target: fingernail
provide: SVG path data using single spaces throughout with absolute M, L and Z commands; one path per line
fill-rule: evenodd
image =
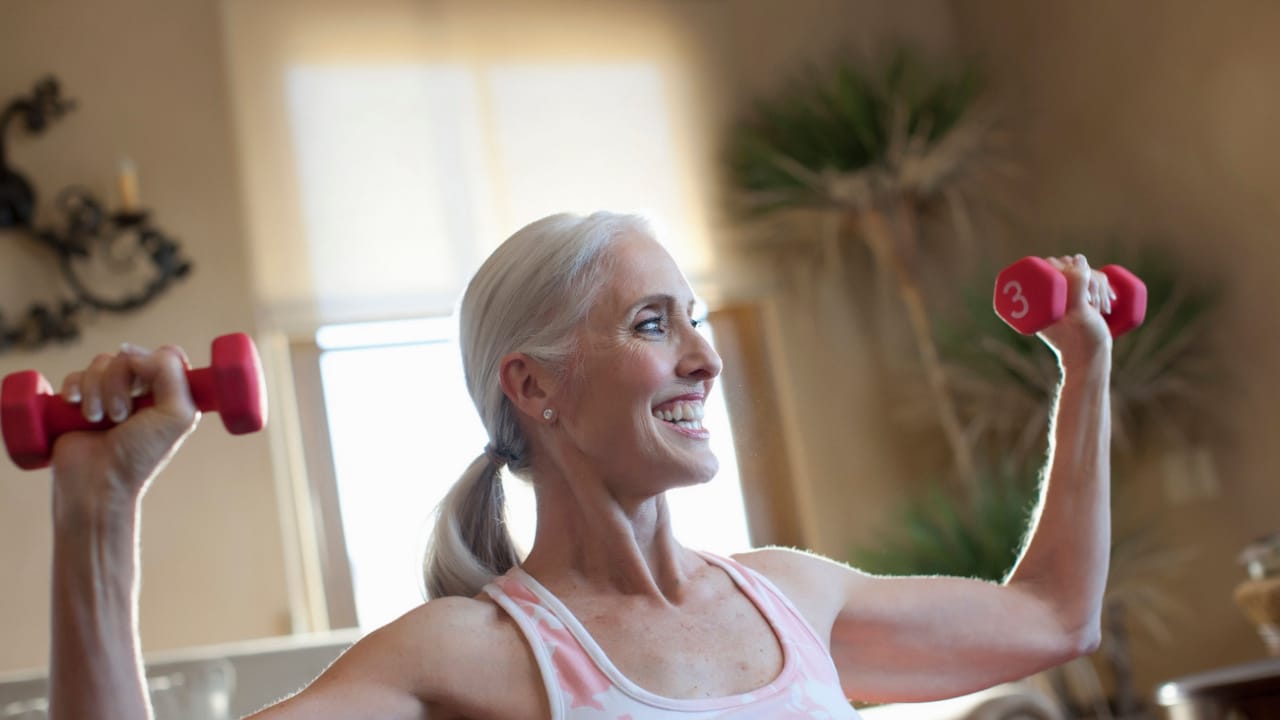
M 87 420 L 94 423 L 99 422 L 103 419 L 103 413 L 100 400 L 95 400 L 91 399 L 85 403 L 83 410 Z
M 110 416 L 113 421 L 117 423 L 123 422 L 126 418 L 128 414 L 128 409 L 125 403 L 119 399 L 115 399 L 111 402 L 110 411 Z
M 128 342 L 124 342 L 121 346 L 121 350 L 123 353 L 135 355 L 144 355 L 148 353 L 146 349 Z
M 77 384 L 74 384 L 68 387 L 66 398 L 67 397 L 68 402 L 75 403 L 79 403 L 82 399 L 81 390 Z

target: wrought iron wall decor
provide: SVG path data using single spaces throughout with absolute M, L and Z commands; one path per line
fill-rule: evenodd
M 0 310 L 0 353 L 14 348 L 36 348 L 53 341 L 68 341 L 79 337 L 82 318 L 95 310 L 122 314 L 146 306 L 173 283 L 189 275 L 192 263 L 183 257 L 178 243 L 153 225 L 148 211 L 138 206 L 136 180 L 130 168 L 122 170 L 120 186 L 121 206 L 112 212 L 85 188 L 73 186 L 58 192 L 53 207 L 62 220 L 61 227 L 35 228 L 38 196 L 30 182 L 9 164 L 5 143 L 10 124 L 21 125 L 30 135 L 38 135 L 76 106 L 74 102 L 63 97 L 57 79 L 50 76 L 36 83 L 30 95 L 13 97 L 0 113 L 0 240 L 8 233 L 34 241 L 51 252 L 66 286 L 59 299 L 32 303 L 21 318 L 12 323 Z

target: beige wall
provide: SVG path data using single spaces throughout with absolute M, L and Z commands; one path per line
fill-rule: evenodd
M 962 46 L 985 58 L 1015 138 L 1023 149 L 1022 225 L 1012 233 L 1028 242 L 1105 234 L 1161 242 L 1191 272 L 1223 277 L 1230 292 L 1217 339 L 1238 392 L 1222 395 L 1224 441 L 1213 448 L 1220 493 L 1187 502 L 1174 502 L 1159 471 L 1117 480 L 1133 485 L 1135 504 L 1161 520 L 1169 541 L 1197 553 L 1170 591 L 1187 606 L 1187 614 L 1174 623 L 1175 642 L 1166 647 L 1141 638 L 1137 658 L 1138 682 L 1144 687 L 1181 674 L 1263 656 L 1262 646 L 1231 602 L 1232 587 L 1244 577 L 1233 558 L 1246 542 L 1280 526 L 1280 486 L 1274 481 L 1280 448 L 1274 439 L 1280 420 L 1277 404 L 1280 334 L 1280 247 L 1275 243 L 1280 211 L 1280 165 L 1275 134 L 1280 126 L 1280 46 L 1273 41 L 1280 22 L 1280 6 L 1262 1 L 1029 3 L 1010 1 L 953 4 Z
M 1246 540 L 1276 526 L 1277 492 L 1269 474 L 1280 452 L 1267 436 L 1280 420 L 1266 390 L 1280 358 L 1275 324 L 1277 253 L 1272 242 L 1280 180 L 1267 131 L 1280 125 L 1280 97 L 1267 75 L 1280 59 L 1266 31 L 1280 19 L 1270 4 L 1236 0 L 1230 13 L 1189 3 L 1063 4 L 908 2 L 775 2 L 767 0 L 667 3 L 703 62 L 706 123 L 715 131 L 759 93 L 784 83 L 798 63 L 841 49 L 871 55 L 901 37 L 939 56 L 959 46 L 985 56 L 1025 158 L 1024 219 L 1007 241 L 1097 231 L 1163 238 L 1198 266 L 1221 269 L 1233 281 L 1232 316 L 1224 325 L 1241 382 L 1255 391 L 1230 399 L 1232 442 L 1216 452 L 1222 493 L 1191 503 L 1170 503 L 1157 476 L 1135 480 L 1145 504 L 1201 553 L 1176 591 L 1193 609 L 1173 647 L 1140 647 L 1139 680 L 1147 687 L 1161 678 L 1257 656 L 1261 649 L 1228 600 L 1239 574 L 1232 556 Z M 0 373 L 33 365 L 54 378 L 126 338 L 141 343 L 182 342 L 200 359 L 211 336 L 252 324 L 239 182 L 226 97 L 217 2 L 114 1 L 108 9 L 87 0 L 9 6 L 0 33 L 0 89 L 16 94 L 47 70 L 56 72 L 82 108 L 41 139 L 15 142 L 11 156 L 45 189 L 86 181 L 106 193 L 118 154 L 128 151 L 140 166 L 144 198 L 197 262 L 195 276 L 137 316 L 100 318 L 77 346 L 0 358 Z M 147 500 L 143 640 L 150 649 L 273 634 L 288 629 L 279 524 L 265 439 L 225 437 L 212 417 Z M 868 541 L 910 475 L 911 458 L 883 420 L 887 405 L 856 319 L 831 298 L 820 317 L 805 298 L 784 293 L 770 303 L 778 375 L 792 387 L 782 412 L 810 545 L 841 558 L 853 543 Z M 48 547 L 47 482 L 0 465 L 0 578 L 21 580 L 5 593 L 0 618 L 0 670 L 44 662 Z M 0 247 L 0 307 L 12 314 L 44 287 L 35 256 L 5 236 Z M 733 229 L 720 217 L 717 231 L 730 238 Z
M 204 1 L 124 0 L 102 3 L 79 0 L 55 0 L 43 3 L 6 3 L 0 23 L 0 97 L 28 92 L 36 79 L 54 72 L 79 108 L 39 138 L 11 138 L 10 160 L 28 174 L 47 202 L 56 191 L 71 183 L 84 184 L 110 199 L 118 157 L 128 153 L 139 167 L 142 198 L 163 228 L 178 237 L 195 266 L 194 274 L 155 304 L 129 316 L 101 316 L 91 323 L 79 343 L 37 351 L 0 354 L 0 374 L 36 367 L 55 383 L 100 351 L 112 351 L 124 339 L 149 346 L 175 342 L 187 347 L 195 364 L 207 363 L 209 340 L 223 332 L 254 329 L 246 262 L 216 4 Z M 151 650 L 278 634 L 289 629 L 280 533 L 267 444 L 263 436 L 232 438 L 209 416 L 145 501 L 142 608 L 143 646 Z M 0 469 L 0 670 L 43 665 L 47 658 L 49 527 L 49 484 L 45 473 L 21 473 L 5 460 Z M 0 230 L 0 310 L 12 321 L 33 301 L 55 298 L 47 259 L 22 237 Z

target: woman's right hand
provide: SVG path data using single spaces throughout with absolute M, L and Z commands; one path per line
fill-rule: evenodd
M 200 414 L 193 403 L 186 377 L 187 359 L 181 348 L 166 346 L 151 352 L 126 344 L 118 354 L 99 354 L 85 370 L 69 374 L 62 383 L 61 396 L 70 402 L 79 402 L 86 419 L 97 422 L 105 415 L 118 424 L 106 431 L 70 432 L 59 437 L 53 446 L 52 467 L 57 511 L 58 505 L 70 502 L 77 508 L 135 507 L 151 479 L 159 472 L 198 423 Z M 135 411 L 133 405 L 134 390 L 154 395 L 155 405 Z

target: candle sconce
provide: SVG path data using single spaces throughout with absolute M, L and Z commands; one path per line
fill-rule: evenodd
M 38 197 L 31 183 L 8 163 L 5 142 L 10 124 L 20 124 L 30 135 L 38 135 L 75 107 L 74 102 L 62 97 L 57 79 L 50 77 L 38 82 L 30 95 L 14 97 L 0 113 L 0 236 L 9 228 L 51 251 L 66 287 L 63 297 L 53 302 L 33 302 L 21 319 L 11 324 L 0 311 L 0 352 L 16 348 L 34 349 L 54 341 L 69 341 L 79 337 L 81 317 L 89 312 L 128 313 L 149 304 L 174 282 L 188 276 L 192 264 L 183 257 L 177 242 L 151 224 L 150 213 L 136 205 L 136 181 L 131 174 L 121 176 L 122 208 L 111 212 L 85 188 L 73 186 L 58 192 L 53 208 L 62 219 L 61 227 L 38 229 L 34 226 Z

